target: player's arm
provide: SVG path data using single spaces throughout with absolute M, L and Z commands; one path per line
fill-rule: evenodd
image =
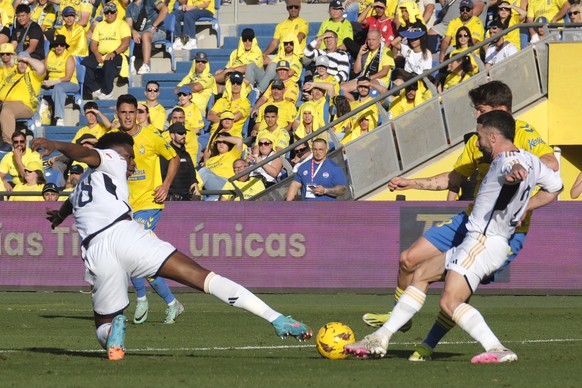
M 407 190 L 411 189 L 435 191 L 446 190 L 458 190 L 458 188 L 467 178 L 454 170 L 452 171 L 446 172 L 427 178 L 417 178 L 411 179 L 400 177 L 395 177 L 388 182 L 388 187 L 391 191 L 400 190 Z
M 85 147 L 77 144 L 65 142 L 53 141 L 43 138 L 37 138 L 32 140 L 31 148 L 36 151 L 42 150 L 41 156 L 44 157 L 56 151 L 60 152 L 69 158 L 86 164 L 91 167 L 95 167 L 100 165 L 101 161 L 99 154 L 96 150 Z
M 582 171 L 578 176 L 570 192 L 571 198 L 574 199 L 578 198 L 582 192 Z
M 555 153 L 550 153 L 543 155 L 539 156 L 539 159 L 549 168 L 555 172 L 559 171 L 559 164 L 557 159 L 554 154 Z
M 538 208 L 542 207 L 554 201 L 558 196 L 563 189 L 553 192 L 549 192 L 543 189 L 538 190 L 538 192 L 533 196 L 531 198 L 528 203 L 527 211 L 531 211 Z
M 46 209 L 47 218 L 51 223 L 51 229 L 54 229 L 62 223 L 72 212 L 73 208 L 72 204 L 69 200 L 65 200 L 59 210 L 50 209 Z

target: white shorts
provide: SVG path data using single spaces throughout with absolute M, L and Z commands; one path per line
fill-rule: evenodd
M 445 268 L 456 272 L 464 276 L 474 294 L 482 279 L 499 269 L 506 261 L 509 247 L 507 239 L 495 236 L 487 237 L 478 233 L 468 233 L 460 245 L 447 251 L 445 263 Z
M 87 249 L 83 249 L 83 256 L 86 268 L 85 280 L 93 285 L 92 297 L 94 311 L 101 315 L 109 315 L 125 309 L 129 305 L 128 286 L 131 277 L 142 278 L 153 277 L 164 263 L 176 250 L 174 246 L 157 238 L 153 232 L 145 229 L 138 223 L 132 220 L 123 220 L 100 233 L 91 240 Z

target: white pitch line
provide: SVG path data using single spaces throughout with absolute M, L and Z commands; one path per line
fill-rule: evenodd
M 316 344 L 298 344 L 296 345 L 282 345 L 260 346 L 254 346 L 250 345 L 244 346 L 205 347 L 181 348 L 132 348 L 128 349 L 130 353 L 157 352 L 190 351 L 197 351 L 201 352 L 210 351 L 239 350 L 275 350 L 286 349 L 313 348 Z M 577 342 L 582 342 L 582 338 L 569 338 L 565 339 L 546 339 L 516 340 L 504 341 L 504 343 L 518 343 L 522 344 L 533 343 L 554 343 Z M 438 345 L 460 345 L 475 344 L 475 341 L 443 341 Z M 89 353 L 98 352 L 104 352 L 104 350 L 98 349 L 66 349 L 67 352 Z M 419 342 L 395 342 L 390 345 L 415 345 Z M 23 352 L 23 350 L 6 350 L 0 349 L 0 353 L 12 353 Z

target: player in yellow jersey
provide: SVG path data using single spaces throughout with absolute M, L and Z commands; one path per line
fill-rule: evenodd
M 136 167 L 135 172 L 128 178 L 129 192 L 129 203 L 133 211 L 133 218 L 144 225 L 145 229 L 154 230 L 159 220 L 172 182 L 177 173 L 179 166 L 179 159 L 171 146 L 164 140 L 159 132 L 149 127 L 143 128 L 136 123 L 135 116 L 137 109 L 137 99 L 131 95 L 121 95 L 117 100 L 117 115 L 120 125 L 120 129 L 133 137 Z M 164 323 L 169 324 L 174 323 L 176 319 L 183 311 L 183 307 L 172 294 L 164 279 L 160 277 L 148 279 L 152 287 L 166 302 L 168 306 Z M 145 288 L 145 279 L 132 278 L 132 282 L 136 290 L 137 298 L 137 305 L 134 316 L 134 323 L 139 324 L 146 321 L 149 309 Z M 169 160 L 168 171 L 166 177 L 162 182 L 159 157 Z
M 423 262 L 461 243 L 466 233 L 466 224 L 471 207 L 466 212 L 462 212 L 447 221 L 432 227 L 409 247 L 401 253 L 398 277 L 398 285 L 394 297 L 396 303 L 412 279 L 415 270 Z M 456 188 L 476 170 L 478 170 L 477 191 L 491 164 L 477 147 L 477 136 L 473 135 L 466 144 L 452 171 L 442 173 L 431 178 L 409 179 L 397 177 L 391 180 L 390 186 L 402 189 L 442 190 Z M 492 110 L 503 110 L 511 113 L 512 101 L 512 93 L 507 85 L 499 81 L 492 81 L 469 91 L 469 95 L 477 117 Z M 555 171 L 558 171 L 558 163 L 551 148 L 543 140 L 537 131 L 523 120 L 516 120 L 516 127 L 514 143 L 517 147 L 532 153 L 539 157 L 542 162 Z M 416 349 L 409 359 L 411 361 L 428 361 L 434 349 L 444 335 L 456 325 L 451 317 L 440 311 L 437 318 L 426 339 Z M 506 261 L 498 272 L 504 269 L 514 259 L 523 246 L 529 224 L 531 212 L 509 240 L 510 250 Z M 379 327 L 389 318 L 390 314 L 377 314 L 367 313 L 362 317 L 369 326 Z M 411 326 L 411 321 L 400 330 L 407 331 Z M 447 178 L 450 182 L 448 186 L 441 183 Z M 483 279 L 486 284 L 494 279 Z

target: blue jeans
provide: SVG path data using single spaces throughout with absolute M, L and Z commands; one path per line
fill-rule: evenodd
M 172 12 L 175 16 L 176 20 L 175 28 L 174 32 L 176 37 L 179 37 L 185 35 L 191 38 L 195 38 L 196 34 L 196 21 L 201 18 L 211 18 L 215 16 L 209 11 L 207 10 L 194 9 L 194 10 L 184 12 L 180 10 L 175 10 Z M 185 24 L 182 28 L 182 21 Z
M 204 183 L 204 189 L 209 190 L 221 190 L 224 186 L 228 179 L 218 176 L 208 168 L 204 167 L 199 170 L 200 177 Z M 205 201 L 217 201 L 220 197 L 217 195 L 204 196 Z
M 55 85 L 52 89 L 46 90 L 41 94 L 48 95 L 49 91 L 54 104 L 54 118 L 64 118 L 64 111 L 67 93 L 74 93 L 79 91 L 79 85 L 71 82 L 62 82 L 62 83 Z

